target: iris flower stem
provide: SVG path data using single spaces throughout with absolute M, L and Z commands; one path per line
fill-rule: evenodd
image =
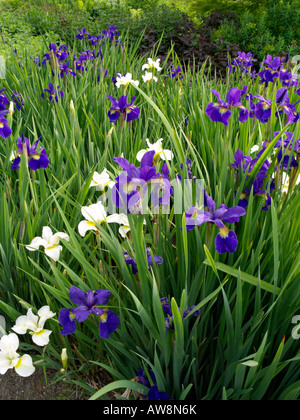
M 34 206 L 36 213 L 38 212 L 38 204 L 36 195 L 33 186 L 28 165 L 28 159 L 27 148 L 26 144 L 23 144 L 23 153 L 25 160 L 27 170 L 27 174 L 29 182 L 30 192 L 31 190 Z M 34 177 L 34 174 L 33 175 Z
M 100 248 L 101 246 L 101 236 L 99 231 L 97 231 L 95 237 L 96 235 L 96 242 L 95 244 L 97 248 Z
M 43 363 L 43 370 L 45 381 L 46 387 L 48 384 L 46 369 L 45 365 Z M 43 349 L 42 358 L 44 362 L 45 359 L 46 345 Z
M 33 201 L 36 214 L 37 213 L 39 208 L 37 199 L 33 185 L 32 180 L 30 174 L 30 172 L 27 165 L 27 171 L 29 180 L 29 184 L 33 199 Z M 34 176 L 34 174 L 31 175 Z

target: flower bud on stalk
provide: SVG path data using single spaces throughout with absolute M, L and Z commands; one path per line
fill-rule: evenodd
M 65 372 L 67 368 L 68 360 L 67 350 L 65 347 L 62 351 L 61 356 L 62 365 L 63 367 L 60 372 L 63 373 Z
M 75 113 L 75 109 L 73 100 L 71 100 L 70 103 L 70 109 L 71 113 Z
M 14 104 L 11 100 L 9 107 L 9 117 L 12 117 L 13 116 L 14 108 Z

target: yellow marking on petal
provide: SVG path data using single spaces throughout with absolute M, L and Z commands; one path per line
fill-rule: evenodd
M 220 106 L 219 110 L 221 114 L 223 114 L 227 112 L 229 110 L 227 108 L 221 107 Z
M 133 105 L 130 106 L 125 108 L 125 112 L 128 113 L 129 113 L 134 109 L 137 107 Z
M 76 316 L 71 312 L 70 311 L 69 318 L 71 321 L 72 321 L 76 319 Z
M 20 357 L 17 364 L 14 368 L 16 369 L 20 367 L 22 363 L 22 357 Z
M 47 250 L 51 250 L 55 249 L 58 245 L 54 245 L 50 247 L 47 247 Z
M 44 328 L 43 330 L 42 330 L 39 332 L 34 333 L 34 335 L 38 335 L 37 336 L 44 334 L 45 330 Z
M 135 185 L 133 183 L 129 182 L 130 183 L 124 183 L 123 185 L 123 189 L 124 193 L 128 193 L 126 194 L 133 192 L 135 189 Z
M 2 123 L 0 123 L 0 128 L 3 128 L 4 126 L 4 124 Z
M 229 233 L 229 229 L 226 227 L 222 228 L 220 228 L 219 231 L 220 231 L 220 235 L 222 238 L 226 238 L 227 237 Z
M 29 156 L 31 157 L 29 158 L 32 158 L 36 160 L 39 160 L 40 159 L 40 155 L 38 154 L 34 154 Z
M 100 318 L 100 322 L 105 323 L 107 322 L 107 317 L 108 317 L 107 313 L 105 313 L 101 315 Z

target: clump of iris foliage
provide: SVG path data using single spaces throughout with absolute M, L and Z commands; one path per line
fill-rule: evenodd
M 33 363 L 14 354 L 16 372 L 28 376 L 37 368 L 57 369 L 57 378 L 80 383 L 90 394 L 92 399 L 105 398 L 111 390 L 120 398 L 201 400 L 220 399 L 250 400 L 271 399 L 297 399 L 299 395 L 299 344 L 295 330 L 295 316 L 300 315 L 299 260 L 299 123 L 299 85 L 288 58 L 266 57 L 258 72 L 253 72 L 254 56 L 242 52 L 228 67 L 227 80 L 204 77 L 204 67 L 197 73 L 182 67 L 172 52 L 173 63 L 171 67 L 156 59 L 154 50 L 148 58 L 137 56 L 138 45 L 131 44 L 112 26 L 92 35 L 84 28 L 79 28 L 74 46 L 50 44 L 40 56 L 24 55 L 22 61 L 13 51 L 6 65 L 6 78 L 0 81 L 0 310 L 7 320 L 6 331 L 19 333 L 20 343 L 14 333 L 2 342 L 0 374 L 14 364 L 7 365 L 8 343 L 32 355 Z M 175 184 L 184 190 L 202 179 L 203 206 L 198 205 L 195 188 L 190 191 L 190 205 L 180 213 L 176 212 Z M 96 392 L 89 384 L 101 367 L 112 375 L 112 383 Z M 156 211 L 146 205 L 146 213 L 140 214 L 144 187 L 154 186 L 152 193 Z M 109 191 L 114 192 L 115 209 L 123 208 L 123 214 L 109 212 L 105 205 Z

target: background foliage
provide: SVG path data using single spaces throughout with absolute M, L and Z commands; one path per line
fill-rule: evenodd
M 191 2 L 160 0 L 92 0 L 84 2 L 71 0 L 49 2 L 45 0 L 29 0 L 25 2 L 18 0 L 1 0 L 1 25 L 6 43 L 18 47 L 22 56 L 25 43 L 31 45 L 29 52 L 39 51 L 42 44 L 41 36 L 46 37 L 46 44 L 50 38 L 73 44 L 77 29 L 82 27 L 82 21 L 89 31 L 96 32 L 112 23 L 123 32 L 129 32 L 129 42 L 135 42 L 145 30 L 145 34 L 139 47 L 142 54 L 152 50 L 154 45 L 160 45 L 159 56 L 165 59 L 172 44 L 175 44 L 175 51 L 184 65 L 195 62 L 199 69 L 209 55 L 211 57 L 213 67 L 224 74 L 227 55 L 235 56 L 239 50 L 252 51 L 260 61 L 267 54 L 275 55 L 289 53 L 293 56 L 299 54 L 300 36 L 300 14 L 299 0 L 278 0 L 274 1 L 246 0 L 217 0 L 213 2 L 204 0 L 195 0 Z M 6 48 L 0 42 L 0 53 L 4 55 Z

